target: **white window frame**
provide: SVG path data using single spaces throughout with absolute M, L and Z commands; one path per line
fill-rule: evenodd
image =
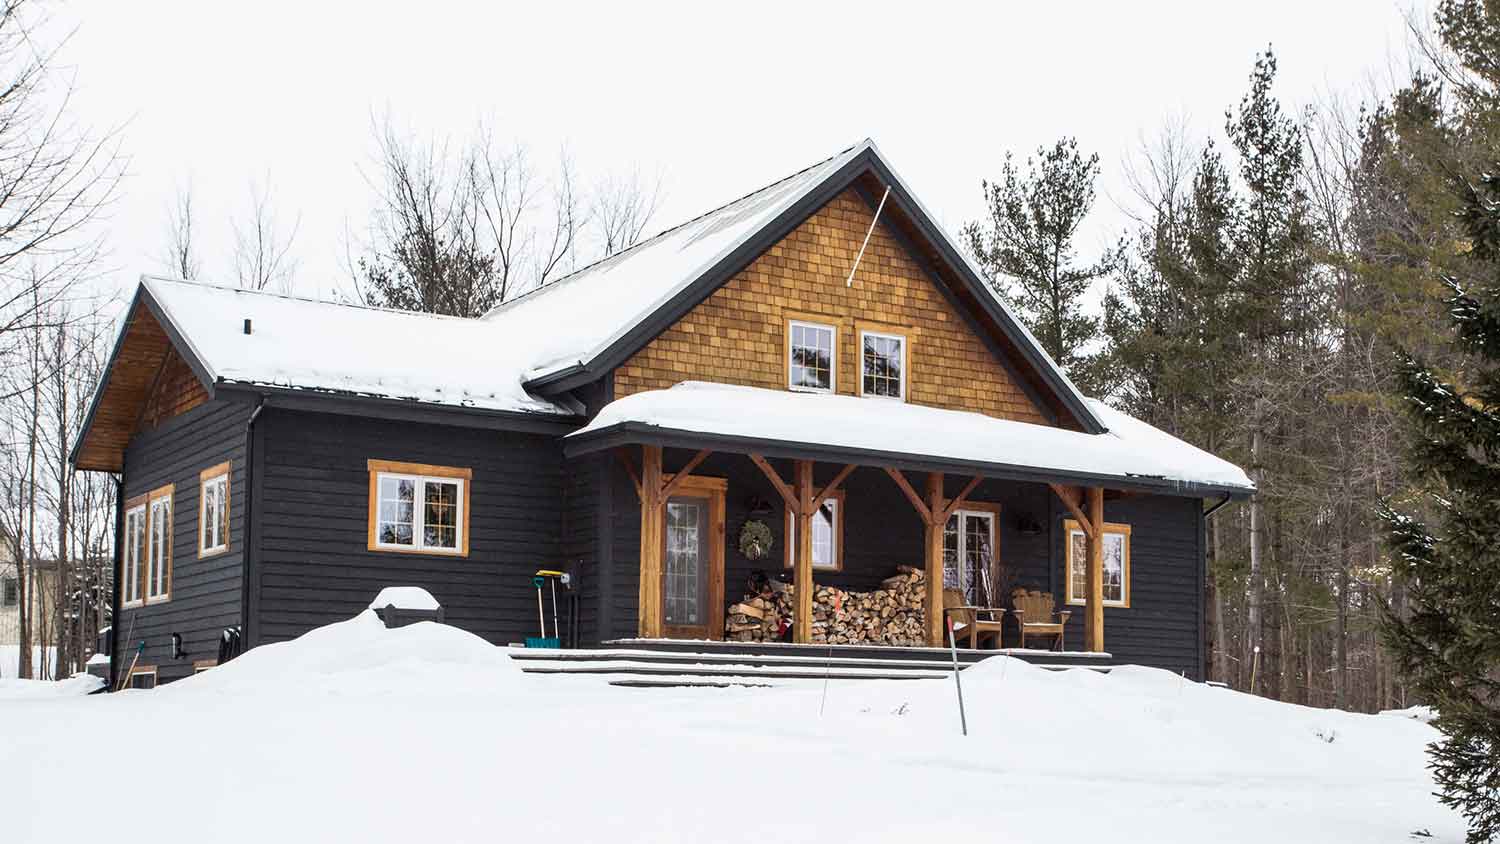
M 128 509 L 125 514 L 124 543 L 122 562 L 122 580 L 121 589 L 122 609 L 134 608 L 144 605 L 144 572 L 142 567 L 145 563 L 149 542 L 147 518 L 147 505 L 142 503 Z M 136 524 L 140 532 L 139 542 L 132 534 L 132 521 Z
M 813 566 L 814 571 L 842 571 L 842 547 L 844 539 L 845 497 L 843 490 L 839 490 L 824 498 L 820 505 L 832 504 L 833 519 L 830 525 L 831 537 L 830 545 L 831 563 L 819 564 L 814 557 Z M 786 548 L 784 559 L 786 568 L 794 568 L 797 550 L 797 531 L 798 518 L 789 509 L 786 513 Z
M 835 325 L 808 320 L 792 318 L 787 321 L 786 358 L 786 381 L 789 391 L 829 394 L 837 394 L 838 358 L 838 330 Z M 812 387 L 793 383 L 792 374 L 794 364 L 793 353 L 793 330 L 797 327 L 828 331 L 830 337 L 829 385 L 827 388 Z
M 1103 607 L 1116 608 L 1129 608 L 1131 592 L 1131 529 L 1129 525 L 1117 523 L 1105 523 L 1104 528 L 1104 535 L 1106 539 L 1111 536 L 1118 536 L 1123 545 L 1122 551 L 1121 592 L 1120 599 L 1114 600 L 1105 599 L 1102 603 Z M 1076 606 L 1085 606 L 1087 602 L 1087 594 L 1075 596 L 1073 589 L 1073 569 L 1074 565 L 1073 550 L 1075 537 L 1083 537 L 1087 548 L 1087 538 L 1082 529 L 1076 522 L 1070 519 L 1066 523 L 1067 527 L 1064 559 L 1066 568 L 1065 575 L 1066 604 Z M 1086 560 L 1085 562 L 1085 592 L 1086 588 Z
M 227 510 L 228 509 L 229 474 L 228 469 L 200 481 L 200 507 L 198 531 L 198 555 L 202 557 L 223 553 L 228 550 L 229 538 Z M 216 518 L 210 523 L 208 509 L 211 490 L 216 497 L 220 509 Z M 204 526 L 212 524 L 214 533 L 218 535 L 216 544 L 204 545 Z
M 154 690 L 158 685 L 159 681 L 158 668 L 154 666 L 139 667 L 139 666 L 131 669 L 125 688 L 140 691 Z M 135 678 L 148 676 L 151 678 L 151 685 L 146 688 L 139 688 L 135 686 Z
M 862 328 L 859 332 L 859 342 L 857 350 L 858 360 L 857 374 L 859 394 L 863 397 L 877 398 L 903 402 L 907 400 L 908 384 L 910 342 L 906 335 L 893 332 Z M 866 360 L 863 351 L 866 336 L 899 341 L 901 352 L 900 391 L 898 396 L 883 396 L 865 392 L 864 380 L 865 376 L 864 365 Z
M 991 560 L 991 565 L 995 570 L 989 575 L 998 581 L 1000 560 L 998 550 L 999 520 L 999 509 L 960 508 L 949 519 L 958 519 L 956 534 L 957 542 L 956 552 L 958 557 L 954 562 L 962 585 L 962 570 L 968 550 L 968 535 L 964 527 L 964 519 L 969 518 L 976 518 L 985 520 L 988 525 Z M 1002 597 L 991 593 L 999 588 L 999 583 L 979 584 L 980 588 L 974 591 L 986 591 L 991 606 L 997 606 Z M 947 522 L 944 527 L 946 541 Z M 944 588 L 949 588 L 945 581 Z
M 466 491 L 467 479 L 460 477 L 425 475 L 386 471 L 376 471 L 374 487 L 377 497 L 374 507 L 374 528 L 372 538 L 373 547 L 379 550 L 413 552 L 462 556 L 466 554 L 465 519 Z M 412 544 L 388 543 L 380 540 L 380 501 L 378 497 L 382 482 L 387 479 L 415 481 L 416 485 L 413 501 L 413 540 Z M 425 544 L 425 488 L 428 483 L 450 484 L 457 486 L 455 502 L 455 542 L 453 548 Z
M 151 497 L 146 506 L 148 511 L 146 524 L 147 534 L 144 604 L 162 603 L 170 600 L 172 587 L 171 568 L 172 563 L 171 552 L 173 541 L 172 492 Z M 163 540 L 159 545 L 155 540 L 156 533 L 155 526 L 159 514 L 165 515 L 162 533 Z M 156 577 L 152 578 L 153 566 Z

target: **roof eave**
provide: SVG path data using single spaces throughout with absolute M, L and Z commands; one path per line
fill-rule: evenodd
M 636 421 L 624 421 L 590 431 L 575 433 L 564 440 L 564 455 L 571 458 L 627 445 L 644 444 L 690 449 L 706 449 L 759 454 L 765 456 L 896 468 L 913 471 L 980 474 L 988 478 L 1035 483 L 1061 483 L 1193 498 L 1228 496 L 1243 500 L 1253 495 L 1254 489 L 1222 484 L 1183 481 L 1160 477 L 1082 472 L 985 461 L 974 461 L 917 454 L 719 434 L 663 427 Z

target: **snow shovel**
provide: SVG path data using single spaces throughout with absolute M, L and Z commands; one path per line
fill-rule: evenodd
M 556 580 L 563 576 L 562 572 L 551 570 L 538 570 L 531 580 L 537 591 L 538 611 L 540 636 L 526 638 L 526 648 L 561 648 L 559 627 L 559 620 L 556 599 Z M 553 614 L 553 635 L 548 637 L 543 597 L 543 586 L 550 582 Z

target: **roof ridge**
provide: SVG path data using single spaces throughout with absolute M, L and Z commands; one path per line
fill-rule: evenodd
M 864 144 L 869 143 L 868 139 L 842 149 L 825 158 L 689 219 L 663 230 L 620 251 L 592 262 L 552 281 L 546 282 L 515 297 L 496 304 L 480 318 L 485 318 L 503 311 L 515 304 L 529 299 L 540 293 L 548 292 L 588 271 L 642 248 L 686 227 L 800 176 L 848 153 Z
M 325 305 L 392 314 L 470 322 L 476 322 L 478 318 L 378 306 L 298 295 L 226 285 L 213 282 L 179 278 L 148 273 L 143 273 L 140 277 L 142 281 L 156 281 L 251 295 L 297 302 Z

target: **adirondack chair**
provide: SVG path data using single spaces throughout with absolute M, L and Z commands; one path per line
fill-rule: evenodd
M 1042 636 L 1055 637 L 1056 650 L 1065 650 L 1064 639 L 1065 626 L 1072 611 L 1055 612 L 1054 596 L 1049 593 L 1019 588 L 1012 592 L 1013 611 L 1018 623 L 1020 634 L 1020 647 L 1025 649 L 1027 636 Z
M 944 613 L 954 621 L 956 641 L 963 632 L 968 633 L 970 649 L 978 648 L 984 636 L 993 636 L 996 648 L 1000 646 L 1001 634 L 1001 623 L 1005 609 L 989 608 L 966 605 L 962 591 L 955 589 L 944 589 Z

